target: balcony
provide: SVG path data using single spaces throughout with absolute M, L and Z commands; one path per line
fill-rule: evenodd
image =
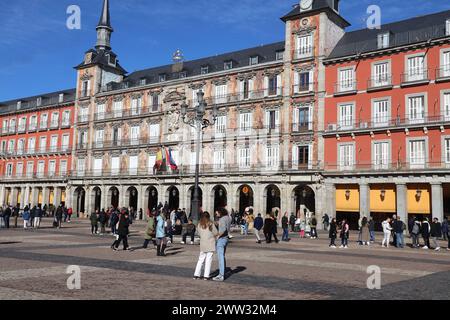
M 4 175 L 0 176 L 0 179 L 10 181 L 23 181 L 21 180 L 29 181 L 35 179 L 39 179 L 60 180 L 67 180 L 69 177 L 67 173 L 45 172 L 35 172 L 31 173 L 25 173 L 8 176 L 9 175 Z
M 33 132 L 37 131 L 37 124 L 35 123 L 30 123 L 28 127 L 28 132 Z
M 302 133 L 309 132 L 313 130 L 313 122 L 303 122 L 299 123 L 293 123 L 292 126 L 292 133 Z
M 19 125 L 18 128 L 18 133 L 25 133 L 26 131 L 26 125 Z
M 408 72 L 401 75 L 401 87 L 413 86 L 418 85 L 428 84 L 430 81 L 428 74 L 428 70 L 424 69 L 415 69 L 417 70 L 412 70 Z
M 294 51 L 294 60 L 303 60 L 310 59 L 314 58 L 314 50 L 313 46 L 306 46 L 308 47 L 303 47 Z
M 325 129 L 326 133 L 345 131 L 364 131 L 364 130 L 396 128 L 403 126 L 430 126 L 428 125 L 436 126 L 450 122 L 450 115 L 441 115 L 413 114 L 407 116 L 404 118 L 385 118 L 381 117 L 377 119 L 365 120 L 354 120 L 344 121 L 337 123 L 328 123 Z
M 10 126 L 8 132 L 8 134 L 15 134 L 16 132 L 16 127 L 14 126 Z
M 351 80 L 348 81 L 338 82 L 337 81 L 334 85 L 334 96 L 349 95 L 358 93 L 357 92 L 357 81 Z
M 68 147 L 70 146 L 62 146 L 52 147 L 52 146 L 48 148 L 40 148 L 36 150 L 35 148 L 23 149 L 11 150 L 0 152 L 0 157 L 8 158 L 21 157 L 29 157 L 46 155 L 57 154 L 70 154 L 72 149 Z
M 48 126 L 48 125 L 47 121 L 42 121 L 41 123 L 40 121 L 39 129 L 42 130 L 47 130 Z
M 310 82 L 308 83 L 304 83 L 296 85 L 293 85 L 292 89 L 293 95 L 310 95 L 315 93 L 314 88 L 316 83 L 314 82 Z
M 50 124 L 50 129 L 55 129 L 59 128 L 59 121 L 56 120 L 52 120 Z
M 436 82 L 439 82 L 450 81 L 450 65 L 444 65 L 437 69 L 436 70 Z
M 111 112 L 100 112 L 94 114 L 94 121 L 98 121 L 115 119 L 119 119 L 131 117 L 148 116 L 162 111 L 162 105 L 153 105 L 144 109 L 140 108 L 135 109 L 115 110 Z
M 61 125 L 61 129 L 65 129 L 70 128 L 71 124 L 70 125 L 70 121 L 66 120 L 67 121 L 62 121 Z
M 337 162 L 325 162 L 323 169 L 326 174 L 337 174 L 341 175 L 347 173 L 352 174 L 363 174 L 368 172 L 373 173 L 386 173 L 393 174 L 397 172 L 405 172 L 421 170 L 426 171 L 437 171 L 442 170 L 447 172 L 450 167 L 450 162 L 438 161 L 431 162 L 424 159 L 415 159 L 415 161 L 407 161 L 403 160 L 399 161 L 389 161 L 384 163 L 372 161 L 365 162 L 365 161 L 358 162 L 351 164 L 345 164 Z
M 271 99 L 278 98 L 282 96 L 282 87 L 272 87 L 274 88 L 269 88 L 261 90 L 255 90 L 240 92 L 233 94 L 229 94 L 218 97 L 207 97 L 203 100 L 210 106 L 216 104 L 230 104 L 250 101 L 255 100 Z M 196 99 L 192 99 L 187 101 L 188 105 L 192 106 L 197 103 Z
M 375 77 L 368 79 L 367 90 L 369 92 L 380 90 L 386 90 L 391 89 L 393 88 L 392 75 L 390 75 L 384 74 L 386 75 L 382 75 Z
M 87 115 L 79 115 L 77 121 L 77 123 L 85 123 L 89 122 L 89 116 Z

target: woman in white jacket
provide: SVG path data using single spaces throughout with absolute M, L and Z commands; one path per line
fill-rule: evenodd
M 391 220 L 392 219 L 388 218 L 386 220 L 382 222 L 382 225 L 384 236 L 382 243 L 382 247 L 384 247 L 385 242 L 386 244 L 387 249 L 389 247 L 390 239 L 392 228 L 390 225 Z
M 200 220 L 198 228 L 198 232 L 200 237 L 200 253 L 197 265 L 195 270 L 194 277 L 196 280 L 201 278 L 201 271 L 204 263 L 204 280 L 209 280 L 213 255 L 216 250 L 216 236 L 218 235 L 218 231 L 215 225 L 210 219 L 210 214 L 205 211 L 202 216 Z

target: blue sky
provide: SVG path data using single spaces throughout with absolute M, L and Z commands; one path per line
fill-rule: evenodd
M 170 63 L 172 54 L 178 47 L 183 51 L 185 58 L 189 60 L 283 40 L 284 36 L 284 23 L 278 18 L 289 12 L 295 0 L 110 0 L 112 24 L 115 30 L 112 40 L 112 46 L 126 70 L 130 72 L 149 67 Z M 76 74 L 73 67 L 81 62 L 85 51 L 95 45 L 95 27 L 99 18 L 102 0 L 2 0 L 0 13 L 0 101 L 35 95 L 74 87 Z M 367 17 L 366 10 L 369 5 L 376 4 L 382 8 L 382 24 L 419 15 L 450 9 L 450 4 L 445 0 L 341 0 L 341 15 L 353 24 L 349 30 L 363 28 Z M 66 28 L 66 8 L 73 3 L 81 7 L 82 30 L 70 30 Z

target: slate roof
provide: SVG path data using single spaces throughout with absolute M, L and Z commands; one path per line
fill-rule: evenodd
M 299 5 L 297 5 L 287 14 L 281 18 L 281 20 L 286 22 L 286 21 L 296 17 L 302 14 L 307 15 L 311 15 L 312 13 L 316 13 L 319 11 L 326 11 L 330 13 L 342 23 L 345 27 L 350 25 L 351 24 L 347 21 L 336 12 L 333 8 L 333 1 L 331 0 L 315 0 L 313 3 L 312 9 L 301 13 L 300 9 L 301 9 Z
M 93 54 L 91 63 L 87 64 L 83 62 L 77 66 L 76 65 L 75 69 L 79 69 L 86 68 L 93 65 L 98 65 L 102 66 L 102 68 L 108 71 L 112 71 L 112 72 L 121 74 L 122 75 L 126 74 L 128 72 L 119 64 L 118 59 L 115 67 L 109 64 L 109 59 L 108 55 L 110 55 L 116 59 L 117 59 L 117 56 L 113 51 L 109 50 L 108 51 L 102 50 L 98 50 L 90 49 L 85 53 L 92 52 Z
M 232 69 L 237 68 L 245 67 L 250 65 L 250 57 L 258 56 L 258 64 L 276 61 L 276 53 L 280 51 L 284 51 L 285 44 L 284 41 L 261 46 L 233 52 L 227 53 L 205 58 L 183 62 L 183 71 L 186 72 L 186 78 L 201 75 L 201 67 L 208 66 L 208 73 L 211 73 L 225 70 L 224 67 L 224 63 L 228 61 L 233 61 Z M 124 79 L 123 83 L 117 84 L 115 83 L 109 84 L 113 86 L 108 90 L 117 90 L 126 82 L 130 88 L 131 86 L 138 85 L 141 79 L 146 79 L 146 84 L 159 83 L 159 75 L 164 74 L 166 77 L 166 81 L 168 81 L 180 78 L 180 73 L 173 70 L 174 64 L 168 65 L 137 71 L 130 74 Z
M 59 95 L 64 93 L 63 103 L 75 102 L 76 89 L 68 89 L 64 90 L 25 98 L 6 101 L 0 103 L 0 114 L 4 114 L 19 111 L 17 108 L 17 103 L 21 100 L 21 106 L 20 111 L 25 111 L 29 111 L 39 109 L 48 106 L 60 104 L 59 101 Z M 42 98 L 42 102 L 41 106 L 37 107 L 37 100 L 40 96 Z
M 388 48 L 392 48 L 426 41 L 429 39 L 436 39 L 445 37 L 445 28 L 446 20 L 450 18 L 450 10 L 441 12 L 412 18 L 405 20 L 387 24 L 381 26 L 381 29 L 363 29 L 346 33 L 336 46 L 332 52 L 326 60 L 330 60 L 338 58 L 356 55 L 379 50 L 377 38 L 378 34 L 383 33 L 390 32 L 390 44 Z

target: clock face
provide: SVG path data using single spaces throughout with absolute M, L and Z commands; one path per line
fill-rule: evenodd
M 301 8 L 301 9 L 306 10 L 311 9 L 313 2 L 313 0 L 302 0 L 300 4 Z

